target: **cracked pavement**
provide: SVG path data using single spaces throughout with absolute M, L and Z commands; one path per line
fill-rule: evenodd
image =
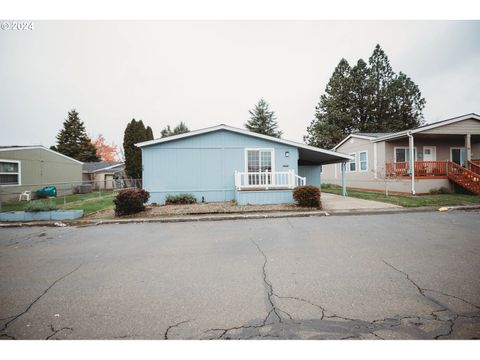
M 155 224 L 133 224 L 54 228 L 0 228 L 0 335 L 0 339 L 332 339 L 480 339 L 480 212 L 465 212 L 393 214 L 377 215 Z

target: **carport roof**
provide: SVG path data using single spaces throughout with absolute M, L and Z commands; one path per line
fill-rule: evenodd
M 136 146 L 141 148 L 199 135 L 216 131 L 223 130 L 241 134 L 266 140 L 295 147 L 299 150 L 299 163 L 307 165 L 318 165 L 336 163 L 347 161 L 351 159 L 349 155 L 334 151 L 323 149 L 292 141 L 261 134 L 223 124 L 215 126 L 196 130 L 186 133 L 163 138 L 156 139 L 135 144 Z

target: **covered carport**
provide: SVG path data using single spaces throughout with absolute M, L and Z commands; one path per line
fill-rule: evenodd
M 324 165 L 339 163 L 341 164 L 342 190 L 342 195 L 346 197 L 346 165 L 352 158 L 351 156 L 338 152 L 327 150 L 306 145 L 298 146 L 299 157 L 298 164 L 298 169 L 299 175 L 307 178 L 307 185 L 321 186 L 321 166 Z M 318 184 L 316 181 L 318 178 Z

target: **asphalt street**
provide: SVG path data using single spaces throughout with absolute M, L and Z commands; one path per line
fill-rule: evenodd
M 0 339 L 476 339 L 480 337 L 480 212 L 441 212 L 201 222 L 96 225 L 80 227 L 37 227 L 0 229 Z

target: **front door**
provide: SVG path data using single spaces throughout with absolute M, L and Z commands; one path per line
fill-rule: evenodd
M 465 166 L 465 148 L 461 147 L 463 148 L 458 147 L 460 148 L 451 148 L 451 161 L 456 163 L 462 166 Z
M 271 185 L 273 180 L 271 175 L 272 169 L 272 159 L 273 149 L 247 149 L 247 165 L 248 179 L 249 185 Z
M 423 160 L 426 161 L 435 161 L 435 148 L 433 147 L 426 147 L 425 145 L 423 155 Z

